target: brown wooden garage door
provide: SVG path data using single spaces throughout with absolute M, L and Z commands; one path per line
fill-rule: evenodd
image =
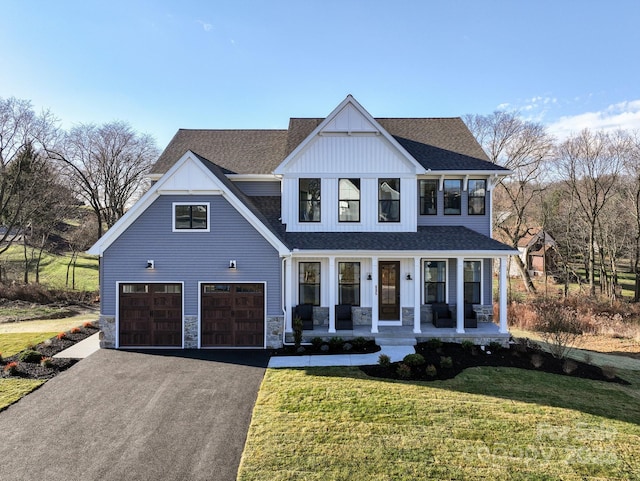
M 153 284 L 133 283 L 131 284 L 120 284 L 119 295 L 119 346 L 123 347 L 132 346 L 141 346 L 182 347 L 182 284 Z
M 264 284 L 201 284 L 201 347 L 264 347 Z

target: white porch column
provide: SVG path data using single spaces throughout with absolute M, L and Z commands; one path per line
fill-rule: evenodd
M 372 267 L 372 280 L 371 284 L 372 294 L 371 296 L 372 300 L 372 320 L 371 333 L 378 333 L 379 304 L 378 289 L 378 257 L 371 257 Z
M 464 262 L 464 258 L 459 256 L 456 260 L 457 277 L 456 280 L 456 333 L 464 333 Z
M 329 324 L 328 333 L 336 333 L 335 322 L 336 289 L 337 283 L 335 259 L 335 257 L 331 256 L 329 258 L 329 284 L 328 282 L 329 290 Z
M 285 260 L 285 301 L 286 305 L 285 310 L 286 317 L 285 318 L 285 332 L 292 332 L 293 309 L 295 296 L 293 290 L 294 286 L 293 279 L 293 260 L 292 256 L 288 256 Z
M 417 334 L 421 334 L 421 289 L 422 285 L 421 281 L 422 277 L 421 266 L 421 257 L 414 257 L 414 327 L 413 332 Z
M 507 316 L 507 265 L 508 257 L 501 257 L 500 262 L 499 294 L 499 333 L 508 333 Z

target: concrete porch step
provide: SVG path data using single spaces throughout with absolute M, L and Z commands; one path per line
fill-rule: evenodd
M 376 335 L 375 338 L 376 343 L 380 346 L 415 346 L 417 343 L 416 337 L 399 337 L 380 335 Z

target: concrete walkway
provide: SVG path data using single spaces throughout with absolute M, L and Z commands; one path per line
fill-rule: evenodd
M 414 346 L 381 345 L 381 350 L 375 353 L 365 354 L 320 355 L 282 356 L 272 356 L 267 367 L 274 368 L 316 367 L 337 366 L 356 366 L 377 364 L 380 354 L 386 354 L 391 358 L 391 362 L 401 361 L 408 354 L 415 353 Z
M 100 349 L 99 340 L 99 332 L 98 332 L 62 351 L 61 351 L 53 356 L 55 358 L 60 358 L 83 359 L 87 357 Z

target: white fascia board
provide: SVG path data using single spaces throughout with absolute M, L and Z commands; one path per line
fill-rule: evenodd
M 304 149 L 308 146 L 308 145 L 349 103 L 374 126 L 381 134 L 415 169 L 415 174 L 426 173 L 425 168 L 419 163 L 373 118 L 350 93 L 292 152 L 279 164 L 273 172 L 276 175 L 282 175 L 286 173 L 287 165 Z
M 427 178 L 430 176 L 456 176 L 461 178 L 465 176 L 494 176 L 503 177 L 508 176 L 513 174 L 513 171 L 509 170 L 508 171 L 500 170 L 428 170 L 418 175 L 419 178 Z
M 432 250 L 408 251 L 377 251 L 355 250 L 302 250 L 294 249 L 291 253 L 292 257 L 354 257 L 403 258 L 425 257 L 434 258 L 453 258 L 457 257 L 476 258 L 487 258 L 506 257 L 519 254 L 518 250 L 502 250 L 454 251 Z
M 228 179 L 235 182 L 238 181 L 266 182 L 267 181 L 280 181 L 282 177 L 272 174 L 226 174 Z

